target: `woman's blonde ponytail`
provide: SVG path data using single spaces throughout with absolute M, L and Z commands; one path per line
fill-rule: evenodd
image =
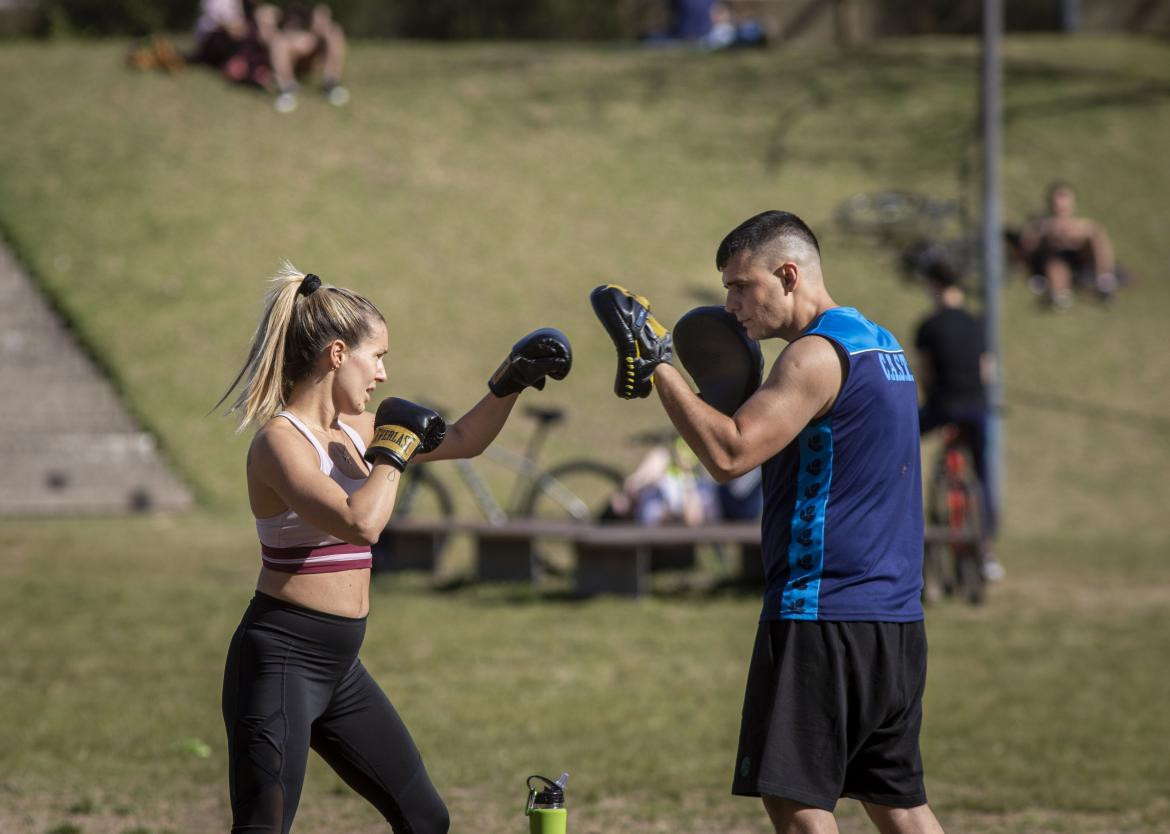
M 239 392 L 228 412 L 242 415 L 236 432 L 241 432 L 251 424 L 263 422 L 283 409 L 293 384 L 307 374 L 320 352 L 336 338 L 353 347 L 370 335 L 370 321 L 383 318 L 376 307 L 365 298 L 351 291 L 324 284 L 314 275 L 306 276 L 286 261 L 270 281 L 262 316 L 252 339 L 248 355 L 241 369 L 216 406 L 221 406 L 238 386 Z

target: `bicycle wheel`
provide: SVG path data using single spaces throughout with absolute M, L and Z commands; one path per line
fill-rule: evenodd
M 956 519 L 952 528 L 963 535 L 963 541 L 955 543 L 952 548 L 958 594 L 972 605 L 982 604 L 985 599 L 986 585 L 983 566 L 982 529 L 977 491 L 969 479 L 952 485 L 951 489 L 962 492 L 961 498 L 953 494 L 952 501 L 962 500 L 963 511 L 962 520 Z
M 943 449 L 928 491 L 927 521 L 947 534 L 947 541 L 930 545 L 924 560 L 924 599 L 941 589 L 939 596 L 958 596 L 973 604 L 981 604 L 985 597 L 985 583 L 982 567 L 982 529 L 977 488 L 969 473 L 973 470 L 965 453 Z M 946 457 L 955 454 L 963 454 L 962 463 L 948 466 Z
M 529 491 L 521 503 L 522 514 L 527 517 L 557 520 L 594 521 L 599 518 L 610 496 L 622 485 L 623 475 L 614 467 L 595 461 L 578 460 L 566 462 L 553 467 L 536 477 Z
M 449 534 L 444 531 L 434 536 L 434 554 L 423 554 L 393 529 L 393 519 L 405 519 L 429 521 L 446 521 L 454 516 L 454 503 L 445 485 L 423 466 L 414 466 L 404 476 L 390 525 L 384 530 L 373 550 L 374 570 L 405 570 L 431 567 L 426 563 L 437 561 L 449 542 Z
M 947 574 L 947 560 L 948 550 L 944 545 L 927 543 L 924 552 L 922 602 L 929 604 L 939 602 L 950 593 L 951 582 Z
M 403 482 L 394 511 L 394 517 L 427 520 L 443 520 L 451 518 L 454 513 L 453 499 L 445 485 L 424 466 L 416 466 L 404 473 Z
M 963 545 L 955 553 L 958 589 L 963 598 L 972 605 L 980 605 L 985 601 L 986 583 L 983 571 L 983 561 L 980 548 L 976 545 Z
M 951 544 L 946 542 L 928 541 L 925 546 L 923 566 L 923 601 L 927 603 L 937 602 L 955 593 L 956 579 L 952 570 L 954 563 L 951 552 Z M 947 474 L 940 464 L 927 487 L 926 520 L 930 527 L 945 531 L 949 526 L 947 507 Z

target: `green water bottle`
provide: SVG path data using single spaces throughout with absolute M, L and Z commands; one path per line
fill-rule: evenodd
M 529 834 L 566 834 L 567 826 L 567 814 L 564 797 L 564 788 L 569 776 L 568 772 L 563 774 L 554 782 L 542 776 L 536 775 L 530 776 L 527 781 L 529 792 L 525 812 L 529 820 Z M 533 780 L 540 780 L 545 786 L 533 787 Z

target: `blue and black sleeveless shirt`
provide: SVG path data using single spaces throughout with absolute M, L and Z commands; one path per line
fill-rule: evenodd
M 846 359 L 847 373 L 837 400 L 828 414 L 809 423 L 787 447 L 763 464 L 762 548 L 767 587 L 761 619 L 911 622 L 923 619 L 921 600 L 923 544 L 923 515 L 916 385 L 901 347 L 889 332 L 863 317 L 856 309 L 837 306 L 818 316 L 798 338 L 814 335 L 829 339 Z

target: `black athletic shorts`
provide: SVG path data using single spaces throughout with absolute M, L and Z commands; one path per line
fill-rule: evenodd
M 842 622 L 778 620 L 760 622 L 749 671 L 732 793 L 747 796 L 771 795 L 831 812 L 842 795 L 883 806 L 909 808 L 926 804 L 919 744 L 927 650 L 924 623 Z

